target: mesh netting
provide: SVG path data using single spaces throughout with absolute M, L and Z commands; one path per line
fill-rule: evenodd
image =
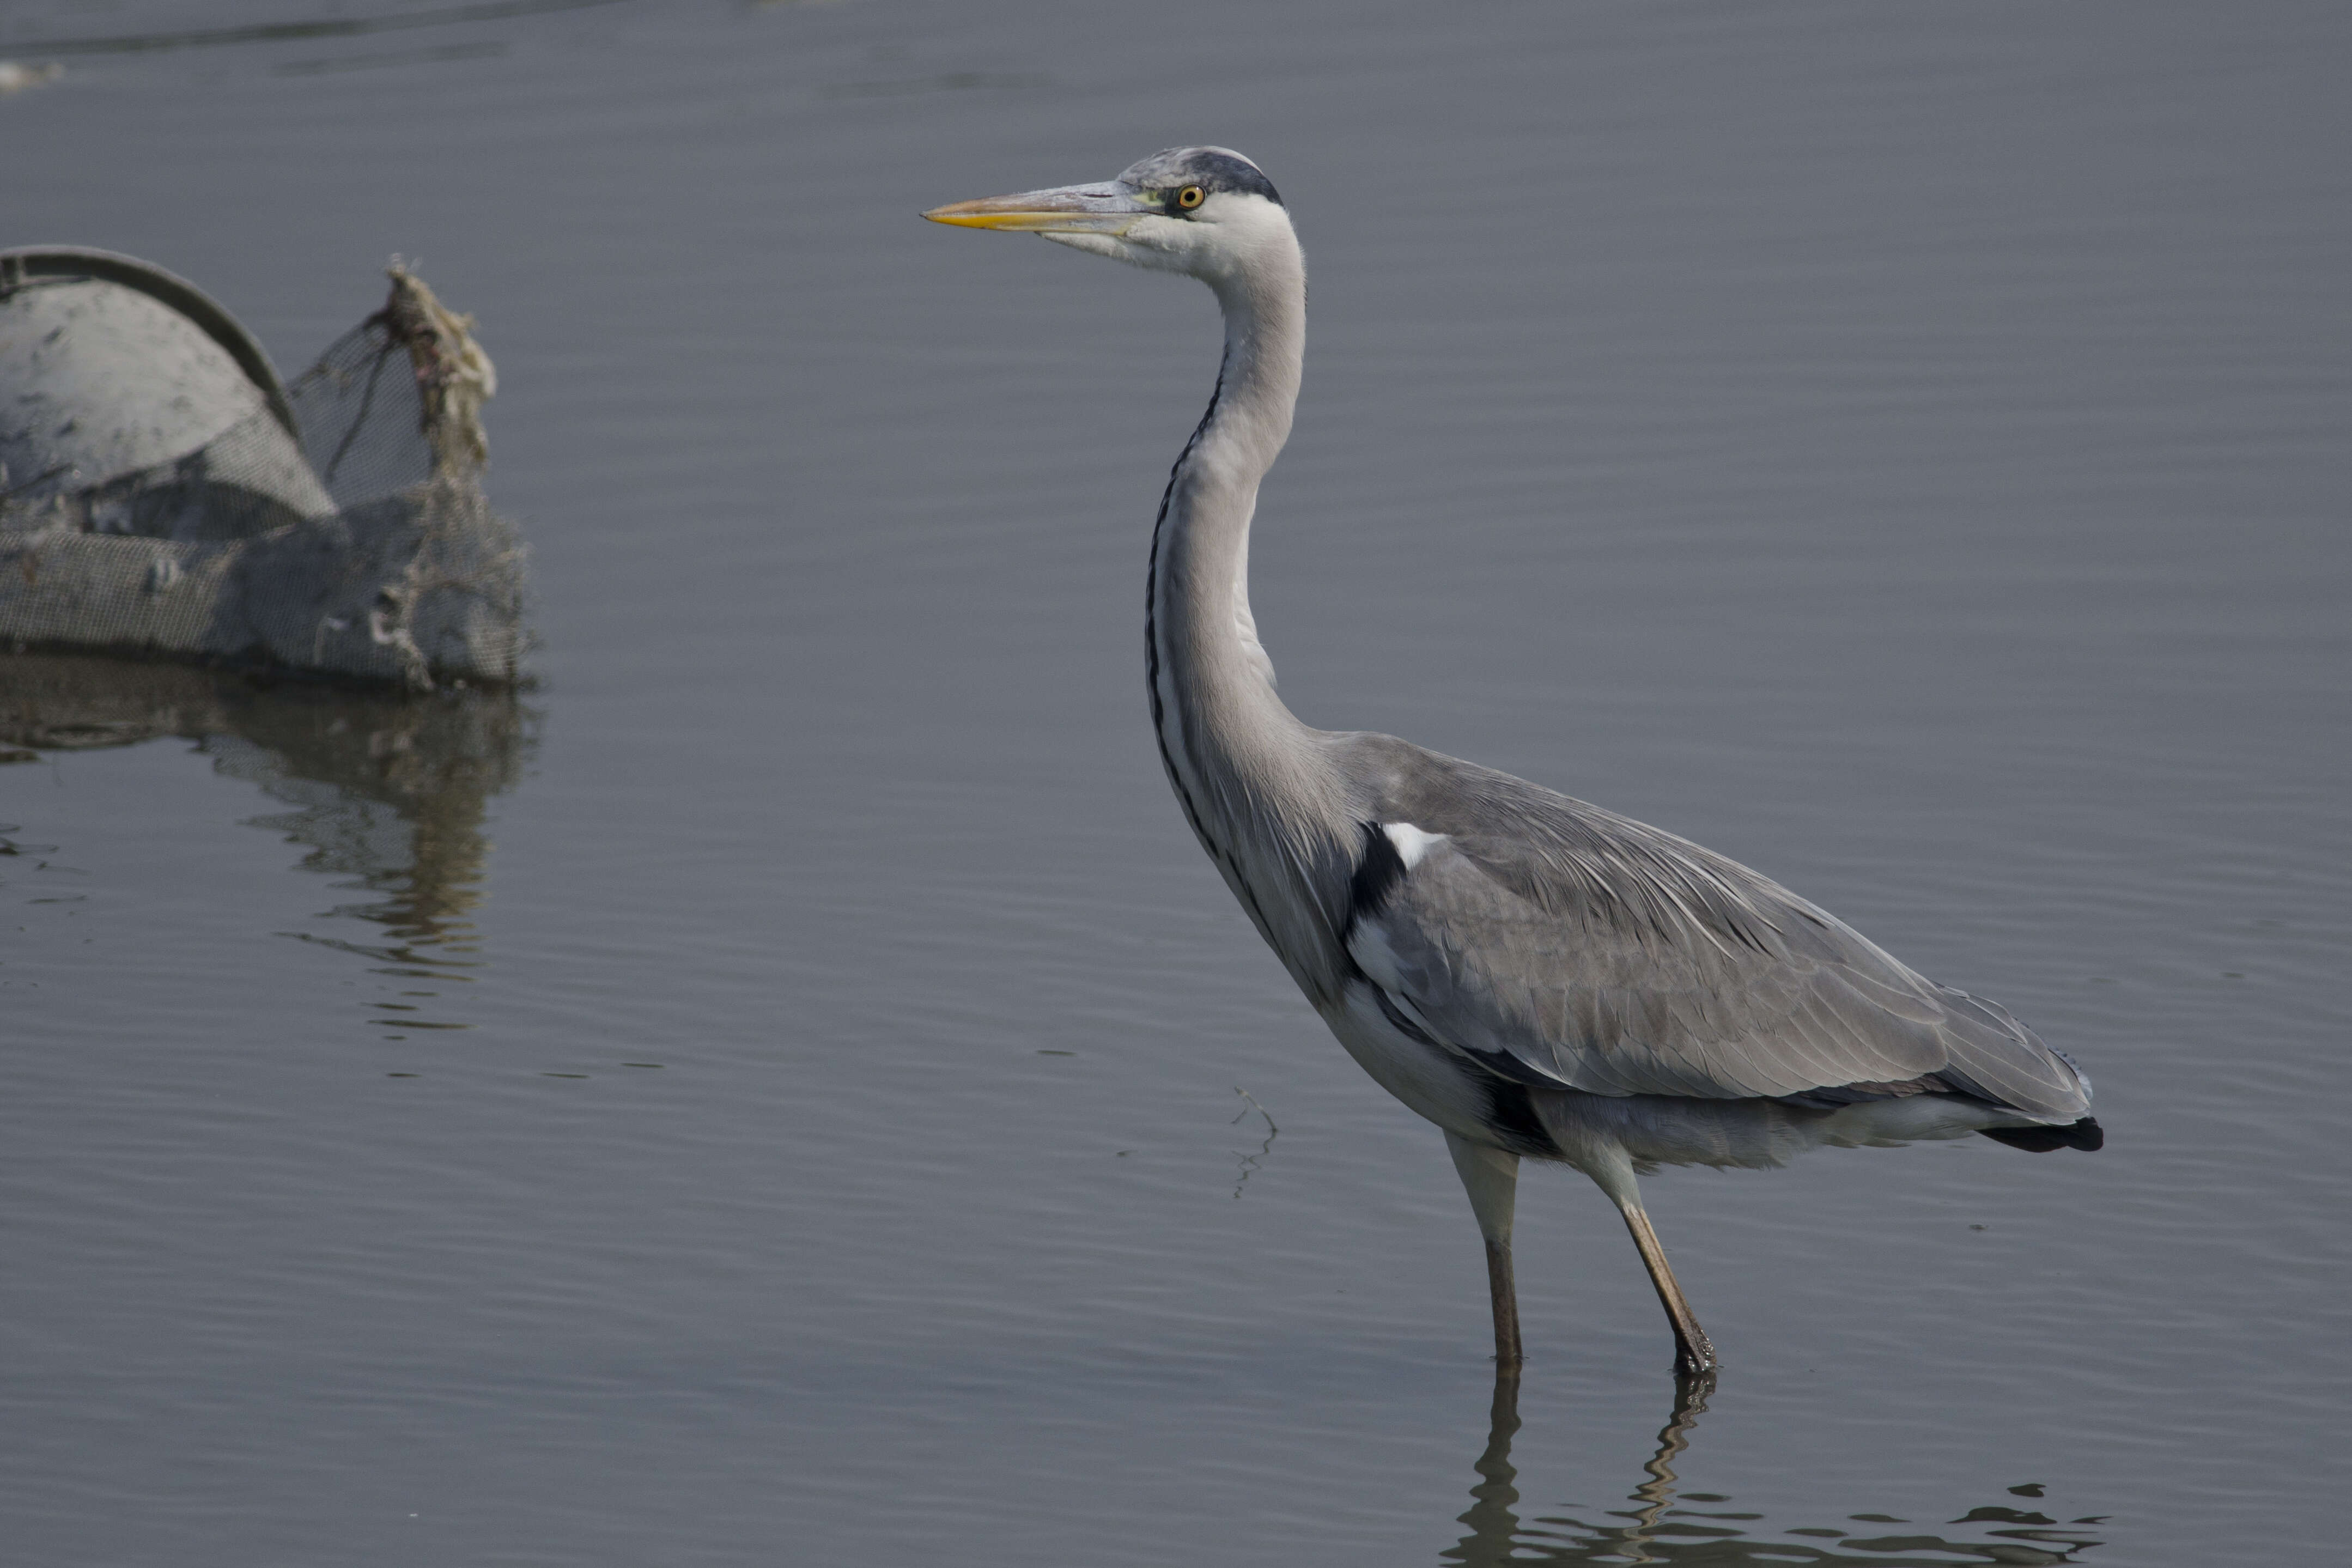
M 395 491 L 432 475 L 473 476 L 487 464 L 487 443 L 480 418 L 481 404 L 496 392 L 495 369 L 471 335 L 472 318 L 457 316 L 444 309 L 421 281 L 395 266 L 392 294 L 383 309 L 333 342 L 287 390 L 309 465 L 338 505 L 348 505 Z
M 488 452 L 479 413 L 496 377 L 466 318 L 446 310 L 419 279 L 395 265 L 388 300 L 280 393 L 256 349 L 237 359 L 243 329 L 203 318 L 210 300 L 176 299 L 125 258 L 115 277 L 67 268 L 31 278 L 0 256 L 0 452 L 14 462 L 0 462 L 0 647 L 92 649 L 275 667 L 430 689 L 437 681 L 513 682 L 522 653 L 523 547 L 511 525 L 490 510 L 479 484 Z
M 299 450 L 272 412 L 264 408 L 239 420 L 198 448 L 166 463 L 131 472 L 84 489 L 61 491 L 51 497 L 45 513 L 31 508 L 11 509 L 23 529 L 64 522 L 80 531 L 198 542 L 250 538 L 300 521 L 324 495 L 302 468 Z

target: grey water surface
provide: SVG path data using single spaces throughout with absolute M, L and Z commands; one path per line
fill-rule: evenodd
M 0 98 L 0 243 L 95 244 L 151 258 L 214 292 L 292 370 L 373 305 L 394 252 L 468 311 L 500 368 L 489 489 L 533 541 L 541 687 L 413 704 L 91 661 L 0 658 L 0 1554 L 38 1564 L 2318 1563 L 2352 1538 L 2347 1041 L 2352 947 L 2352 13 L 2335 4 L 1244 4 L 426 5 L 37 1 L 0 12 L 0 58 L 64 69 Z M 1572 1174 L 1525 1184 L 1518 1252 L 1530 1363 L 1515 1410 L 1494 1408 L 1478 1242 L 1439 1141 L 1343 1058 L 1235 909 L 1171 805 L 1143 721 L 1141 584 L 1152 507 L 1216 369 L 1215 311 L 1197 285 L 915 219 L 935 203 L 1095 177 L 1189 141 L 1240 147 L 1286 192 L 1314 273 L 1308 374 L 1295 439 L 1262 497 L 1256 616 L 1303 718 L 1405 734 L 1675 829 L 1780 878 L 1933 976 L 2002 1000 L 2094 1074 L 2105 1151 L 2031 1156 L 1985 1142 L 1822 1153 L 1782 1173 L 1670 1172 L 1647 1183 L 1652 1212 L 1727 1366 L 1704 1408 L 1677 1404 L 1665 1326 L 1612 1211 Z

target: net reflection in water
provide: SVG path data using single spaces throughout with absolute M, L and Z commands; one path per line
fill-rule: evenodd
M 23 655 L 0 666 L 0 742 L 42 751 L 80 751 L 176 736 L 194 742 L 220 774 L 250 784 L 290 808 L 246 819 L 305 848 L 300 866 L 371 896 L 326 910 L 329 919 L 359 919 L 381 928 L 381 935 L 363 939 L 306 931 L 284 933 L 376 961 L 389 975 L 460 981 L 481 962 L 471 912 L 485 898 L 489 842 L 483 829 L 488 800 L 515 784 L 531 743 L 536 715 L 509 691 L 452 690 L 418 698 L 258 679 L 242 674 L 84 657 Z M 404 1017 L 382 1021 L 411 1028 L 465 1027 L 461 1024 Z

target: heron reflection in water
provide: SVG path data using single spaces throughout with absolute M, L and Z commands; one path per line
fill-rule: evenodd
M 1511 1447 L 1521 1425 L 1517 1411 L 1518 1379 L 1498 1368 L 1486 1447 L 1476 1461 L 1472 1507 L 1458 1517 L 1468 1531 L 1439 1559 L 1464 1568 L 1501 1568 L 1507 1564 L 1705 1564 L 1708 1568 L 1753 1568 L 1809 1563 L 1826 1568 L 1901 1568 L 1905 1564 L 1979 1563 L 2046 1568 L 2078 1561 L 2075 1553 L 2105 1543 L 2081 1528 L 2094 1520 L 2063 1523 L 2032 1508 L 1983 1505 L 1948 1523 L 1981 1526 L 1977 1538 L 1956 1540 L 1885 1513 L 1848 1514 L 1842 1525 L 1783 1526 L 1710 1493 L 1678 1497 L 1676 1466 L 1693 1441 L 1710 1388 L 1705 1377 L 1677 1377 L 1675 1402 L 1625 1506 L 1579 1518 L 1555 1504 L 1530 1520 L 1521 1518 L 1522 1500 Z
M 1665 1310 L 1685 1373 L 1711 1371 L 1716 1355 L 1675 1277 L 1640 1198 L 1636 1176 L 1664 1164 L 1772 1167 L 1810 1148 L 1983 1135 L 2025 1150 L 2097 1149 L 2087 1079 L 2000 1006 L 1923 978 L 1828 913 L 1758 873 L 1686 840 L 1539 786 L 1381 734 L 1309 729 L 1281 703 L 1247 599 L 1248 538 L 1259 484 L 1286 440 L 1302 374 L 1306 286 L 1304 258 L 1286 204 L 1255 163 L 1226 149 L 1193 146 L 1154 153 L 1109 180 L 939 206 L 924 216 L 946 225 L 1035 234 L 1068 247 L 1203 280 L 1222 305 L 1225 347 L 1214 395 L 1168 479 L 1152 537 L 1146 617 L 1147 693 L 1160 756 L 1188 822 L 1255 924 L 1346 1049 L 1385 1089 L 1442 1129 L 1485 1238 L 1497 1363 L 1521 1360 L 1510 1241 L 1520 1160 L 1566 1163 L 1590 1176 L 1619 1208 Z M 1118 338 L 1124 363 L 1156 371 L 1159 344 Z
M 304 847 L 303 866 L 373 896 L 334 910 L 382 926 L 386 940 L 362 942 L 303 932 L 303 938 L 379 961 L 391 974 L 455 980 L 477 962 L 470 911 L 481 901 L 489 845 L 482 828 L 488 800 L 517 781 L 530 743 L 530 715 L 510 692 L 457 691 L 422 699 L 255 678 L 232 672 L 77 656 L 17 655 L 0 659 L 0 742 L 39 751 L 85 751 L 174 736 L 194 741 L 220 773 L 249 783 L 291 808 L 251 820 Z M 448 1026 L 402 1016 L 403 1027 Z

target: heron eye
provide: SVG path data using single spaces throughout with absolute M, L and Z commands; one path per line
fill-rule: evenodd
M 1176 201 L 1180 208 L 1188 212 L 1199 207 L 1205 199 L 1205 194 L 1202 187 L 1195 185 L 1188 185 L 1178 192 Z

